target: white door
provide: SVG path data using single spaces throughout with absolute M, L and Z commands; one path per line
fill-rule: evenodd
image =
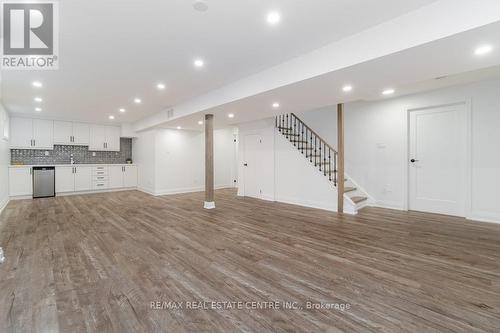
M 53 121 L 49 120 L 33 119 L 33 133 L 34 145 L 36 149 L 44 149 L 53 150 Z
M 121 131 L 120 127 L 111 126 L 107 126 L 106 129 L 106 150 L 111 151 L 120 151 L 120 139 Z
M 92 190 L 92 167 L 75 167 L 75 191 L 88 191 Z
M 467 113 L 465 104 L 455 105 L 415 111 L 410 112 L 409 183 L 409 210 L 415 210 L 459 216 L 465 216 L 467 147 Z
M 246 196 L 260 198 L 261 196 L 260 189 L 258 185 L 258 165 L 257 154 L 259 150 L 259 146 L 261 142 L 261 137 L 258 135 L 246 135 L 244 143 L 244 176 L 244 195 Z
M 72 143 L 73 129 L 73 125 L 71 122 L 59 121 L 54 121 L 54 144 L 67 145 L 71 145 Z
M 91 125 L 90 128 L 90 139 L 89 150 L 94 151 L 105 151 L 105 141 L 106 135 L 105 126 Z
M 137 187 L 137 167 L 135 166 L 124 166 L 124 187 L 129 188 L 133 187 Z
M 109 180 L 109 188 L 113 189 L 116 188 L 122 188 L 124 185 L 124 173 L 123 166 L 109 166 L 108 170 Z
M 32 179 L 32 168 L 28 167 L 14 167 L 9 169 L 9 192 L 10 196 L 27 196 L 33 194 Z
M 65 166 L 63 167 L 56 167 L 55 174 L 55 185 L 56 193 L 73 192 L 75 191 L 74 172 L 75 167 Z
M 90 142 L 89 138 L 90 136 L 90 128 L 89 124 L 81 123 L 73 123 L 73 144 L 76 145 L 88 146 Z
M 22 118 L 12 117 L 10 120 L 10 148 L 33 148 L 33 120 L 28 118 Z

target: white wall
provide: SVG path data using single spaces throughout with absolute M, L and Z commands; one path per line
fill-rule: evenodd
M 157 195 L 198 191 L 203 191 L 205 186 L 204 165 L 205 159 L 204 132 L 166 129 L 159 129 L 145 132 L 140 132 L 134 141 L 133 150 L 134 162 L 139 165 L 139 188 L 146 192 Z M 233 181 L 236 173 L 235 156 L 234 129 L 228 128 L 214 131 L 214 184 L 216 188 L 230 187 L 234 186 Z
M 4 133 L 4 128 L 9 125 L 8 115 L 1 102 L 0 103 L 0 213 L 9 201 L 8 172 L 8 167 L 10 163 L 10 156 L 9 145 L 8 141 L 3 139 Z
M 360 102 L 347 104 L 345 108 L 345 138 L 346 172 L 375 198 L 378 205 L 404 210 L 406 203 L 407 184 L 405 173 L 407 166 L 407 109 L 431 106 L 470 100 L 472 107 L 472 134 L 471 211 L 466 215 L 470 218 L 492 221 L 500 221 L 500 206 L 497 192 L 500 187 L 500 92 L 500 80 L 492 80 L 439 90 L 377 102 Z M 298 115 L 315 130 L 327 140 L 335 144 L 336 140 L 336 108 L 332 107 L 321 110 L 308 112 Z
M 138 167 L 138 188 L 143 191 L 151 194 L 155 194 L 155 148 L 156 144 L 155 139 L 156 134 L 154 130 L 149 131 L 139 132 L 137 137 L 133 139 L 132 152 L 133 161 Z
M 267 200 L 282 202 L 335 211 L 337 210 L 337 194 L 336 190 L 323 174 L 306 159 L 290 142 L 274 129 L 274 118 L 239 125 L 239 168 L 238 195 L 245 195 L 244 177 L 245 169 L 245 137 L 251 135 L 259 135 L 261 140 L 260 147 L 257 152 L 257 175 L 258 187 L 261 191 L 259 198 Z M 346 207 L 347 212 L 352 211 L 353 207 Z

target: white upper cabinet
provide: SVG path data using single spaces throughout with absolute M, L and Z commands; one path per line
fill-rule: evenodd
M 106 135 L 105 126 L 93 125 L 91 125 L 90 130 L 90 139 L 89 150 L 94 151 L 106 151 L 105 147 Z
M 73 145 L 89 146 L 90 142 L 90 125 L 85 123 L 73 123 Z
M 88 146 L 89 144 L 90 127 L 89 124 L 81 123 L 70 122 L 60 121 L 54 121 L 54 144 L 67 145 L 77 145 Z
M 26 149 L 42 149 L 53 150 L 53 121 L 46 120 L 11 117 L 11 139 L 10 144 L 11 148 Z
M 106 150 L 111 151 L 115 151 L 119 152 L 120 150 L 120 141 L 121 129 L 120 127 L 110 126 L 106 126 Z
M 120 146 L 121 128 L 116 126 L 106 126 L 64 121 L 57 121 L 36 119 L 19 117 L 12 117 L 10 121 L 10 147 L 13 149 L 34 149 L 53 150 L 54 144 L 59 145 L 69 145 L 88 146 L 90 151 L 120 151 Z
M 10 144 L 11 148 L 26 148 L 33 149 L 33 120 L 28 118 L 20 118 L 12 117 L 10 120 Z
M 120 139 L 121 131 L 120 127 L 108 126 L 92 125 L 90 129 L 90 141 L 89 150 L 94 151 L 120 151 Z
M 71 122 L 59 121 L 54 121 L 54 144 L 67 145 L 68 145 L 72 144 L 73 128 L 73 123 Z
M 52 150 L 54 145 L 53 140 L 53 121 L 47 120 L 33 119 L 33 131 L 34 149 L 45 149 Z

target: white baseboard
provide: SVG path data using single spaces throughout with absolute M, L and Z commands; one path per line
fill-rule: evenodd
M 124 188 L 110 189 L 98 190 L 84 191 L 74 192 L 70 192 L 56 193 L 56 197 L 72 196 L 79 195 L 95 194 L 104 193 L 115 192 L 126 191 L 137 190 L 139 189 L 135 187 L 132 187 L 128 188 Z M 27 195 L 29 196 L 18 196 L 10 197 L 10 200 L 20 200 L 33 199 L 32 195 Z
M 1 214 L 9 202 L 10 201 L 9 197 L 7 197 L 1 202 L 0 203 L 0 214 Z
M 138 186 L 140 187 L 137 187 L 137 190 L 143 192 L 147 194 L 155 196 L 154 195 L 154 190 L 148 188 L 142 187 Z
M 93 194 L 103 193 L 114 192 L 128 191 L 137 190 L 137 188 L 136 187 L 133 187 L 129 188 L 125 188 L 107 189 L 103 190 L 87 191 L 72 192 L 58 193 L 56 195 L 57 197 L 68 196 L 80 195 Z
M 184 188 L 168 189 L 155 191 L 152 195 L 156 196 L 171 195 L 178 194 L 191 193 L 198 192 L 202 192 L 206 189 L 203 187 L 193 187 L 191 188 Z M 218 185 L 214 186 L 214 189 L 218 189 L 233 188 L 233 185 L 229 184 L 224 184 L 226 185 Z
M 472 212 L 471 215 L 466 217 L 466 219 L 481 222 L 491 223 L 500 224 L 500 214 L 483 212 Z
M 403 206 L 398 203 L 381 201 L 376 201 L 371 203 L 367 206 L 374 207 L 388 209 L 403 211 L 407 211 Z

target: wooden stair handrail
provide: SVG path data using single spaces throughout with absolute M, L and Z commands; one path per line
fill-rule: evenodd
M 299 122 L 301 122 L 304 127 L 305 127 L 320 140 L 329 148 L 336 154 L 338 154 L 337 150 L 330 146 L 326 140 L 325 140 L 318 134 L 312 129 L 303 121 L 297 116 L 293 113 L 291 113 L 292 116 L 296 118 Z

